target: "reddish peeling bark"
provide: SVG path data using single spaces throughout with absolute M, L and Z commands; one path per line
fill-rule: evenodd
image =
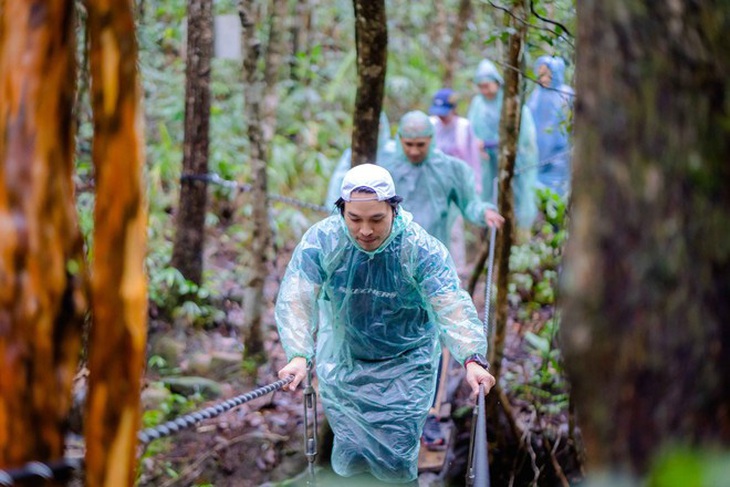
M 146 207 L 142 182 L 144 147 L 135 33 L 132 0 L 87 0 L 90 43 L 90 64 L 94 118 L 93 158 L 97 192 L 94 220 L 92 280 L 93 320 L 89 344 L 89 362 L 90 376 L 86 425 L 86 486 L 132 486 L 135 480 L 137 431 L 140 425 L 140 389 L 145 355 L 147 308 L 147 283 L 144 267 L 147 228 Z
M 74 145 L 74 122 L 72 115 L 75 92 L 75 57 L 74 2 L 69 0 L 50 0 L 43 2 L 7 0 L 1 4 L 0 32 L 0 468 L 13 468 L 30 461 L 47 461 L 60 459 L 64 452 L 65 420 L 70 409 L 72 380 L 78 363 L 83 317 L 87 308 L 84 280 L 83 244 L 75 213 L 72 176 Z

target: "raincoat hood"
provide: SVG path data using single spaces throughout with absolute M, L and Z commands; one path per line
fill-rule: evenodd
M 487 59 L 483 59 L 478 66 L 474 78 L 474 83 L 479 84 L 488 81 L 495 81 L 502 87 L 504 83 L 503 79 L 496 67 L 494 63 Z
M 536 74 L 540 66 L 545 65 L 550 70 L 552 77 L 550 87 L 557 89 L 564 85 L 565 75 L 565 68 L 566 70 L 565 62 L 561 57 L 555 56 L 540 56 L 536 62 L 534 68 Z
M 435 147 L 435 143 L 433 142 L 434 128 L 429 116 L 425 113 L 421 111 L 412 111 L 407 113 L 401 118 L 395 139 L 395 158 L 408 160 L 402 146 L 401 139 L 405 139 L 425 137 L 430 137 L 429 150 L 424 160 L 417 164 L 423 164 L 430 160 L 434 153 Z

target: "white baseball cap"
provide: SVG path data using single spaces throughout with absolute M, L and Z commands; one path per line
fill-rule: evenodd
M 396 195 L 394 182 L 390 173 L 382 167 L 374 164 L 361 164 L 350 169 L 344 176 L 341 188 L 341 196 L 344 201 L 350 202 L 353 190 L 364 187 L 373 190 L 376 196 L 372 200 L 376 199 L 382 201 L 392 198 Z

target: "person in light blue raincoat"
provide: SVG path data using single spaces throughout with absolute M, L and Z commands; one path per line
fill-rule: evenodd
M 295 376 L 288 389 L 294 391 L 306 374 L 307 361 L 315 359 L 321 401 L 335 436 L 331 461 L 337 475 L 349 476 L 368 472 L 384 482 L 410 482 L 416 478 L 420 435 L 434 394 L 437 365 L 441 342 L 447 346 L 455 359 L 466 367 L 466 378 L 475 397 L 481 383 L 487 392 L 494 384 L 494 378 L 484 366 L 483 357 L 486 352 L 486 338 L 475 308 L 468 294 L 462 289 L 452 261 L 444 245 L 413 221 L 411 214 L 400 208 L 392 177 L 383 167 L 365 163 L 352 169 L 344 177 L 337 206 L 341 212 L 317 223 L 307 231 L 296 248 L 283 279 L 276 305 L 275 316 L 281 341 L 289 362 L 279 372 L 279 377 Z
M 447 155 L 435 148 L 433 139 L 434 127 L 427 115 L 420 111 L 411 111 L 404 115 L 401 119 L 396 137 L 395 152 L 392 157 L 384 159 L 381 165 L 391 173 L 399 193 L 403 198 L 403 207 L 413 214 L 414 220 L 448 247 L 453 220 L 449 218 L 449 210 L 451 203 L 457 207 L 465 219 L 479 226 L 495 225 L 500 226 L 503 220 L 492 203 L 483 201 L 476 192 L 474 171 L 464 161 Z
M 485 201 L 495 201 L 494 184 L 498 167 L 499 128 L 503 98 L 503 79 L 492 62 L 485 59 L 479 63 L 473 80 L 481 92 L 472 98 L 468 113 L 468 117 L 475 135 L 482 142 L 482 196 Z M 513 184 L 515 204 L 515 214 L 518 228 L 529 229 L 537 216 L 536 194 L 538 150 L 534 123 L 529 109 L 523 105 L 521 112 L 521 119 Z
M 570 145 L 568 129 L 568 122 L 570 115 L 574 93 L 573 89 L 564 82 L 565 72 L 565 63 L 561 57 L 543 56 L 537 59 L 535 66 L 535 71 L 538 77 L 539 84 L 532 93 L 527 104 L 532 114 L 535 123 L 540 166 L 538 172 L 538 179 L 541 184 L 555 191 L 561 196 L 568 192 L 570 187 Z
M 335 203 L 340 196 L 340 190 L 342 181 L 345 174 L 352 166 L 351 162 L 352 154 L 351 147 L 347 147 L 341 156 L 329 181 L 327 193 L 325 201 L 325 206 L 329 208 L 333 208 Z M 376 159 L 376 163 L 388 157 L 393 153 L 394 147 L 393 141 L 391 137 L 389 120 L 384 112 L 381 112 L 379 120 L 379 126 L 378 145 Z

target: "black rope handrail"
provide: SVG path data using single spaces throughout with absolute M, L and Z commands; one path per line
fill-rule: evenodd
M 188 181 L 200 181 L 243 192 L 252 192 L 254 188 L 251 184 L 241 183 L 234 181 L 225 179 L 221 177 L 216 173 L 199 174 L 185 173 L 180 176 L 181 182 Z M 275 194 L 267 194 L 267 198 L 272 201 L 284 203 L 292 206 L 324 213 L 331 213 L 332 209 L 325 206 L 302 201 L 294 198 Z
M 240 395 L 226 401 L 183 416 L 154 427 L 146 428 L 138 433 L 138 439 L 141 443 L 146 444 L 154 440 L 169 436 L 179 431 L 190 427 L 204 420 L 213 418 L 219 415 L 245 403 L 280 389 L 293 380 L 293 375 L 254 390 L 245 394 Z
M 565 150 L 550 157 L 542 160 L 538 163 L 519 168 L 515 168 L 514 175 L 518 175 L 529 170 L 542 167 L 551 164 L 553 161 L 566 155 L 570 155 L 572 152 L 572 150 Z
M 204 420 L 213 418 L 245 403 L 280 389 L 292 381 L 294 376 L 290 376 L 220 403 L 167 422 L 158 426 L 145 429 L 138 433 L 138 439 L 142 444 L 146 444 L 154 440 L 165 437 L 192 426 Z M 65 458 L 60 460 L 49 462 L 32 461 L 16 469 L 0 469 L 0 487 L 12 486 L 19 482 L 34 480 L 67 480 L 73 472 L 82 468 L 83 464 L 83 458 Z
M 17 482 L 24 482 L 34 480 L 58 480 L 63 481 L 68 480 L 73 472 L 81 467 L 82 463 L 82 459 L 72 458 L 65 458 L 61 460 L 50 462 L 42 462 L 36 461 L 30 462 L 16 469 L 0 469 L 0 486 L 12 486 Z

